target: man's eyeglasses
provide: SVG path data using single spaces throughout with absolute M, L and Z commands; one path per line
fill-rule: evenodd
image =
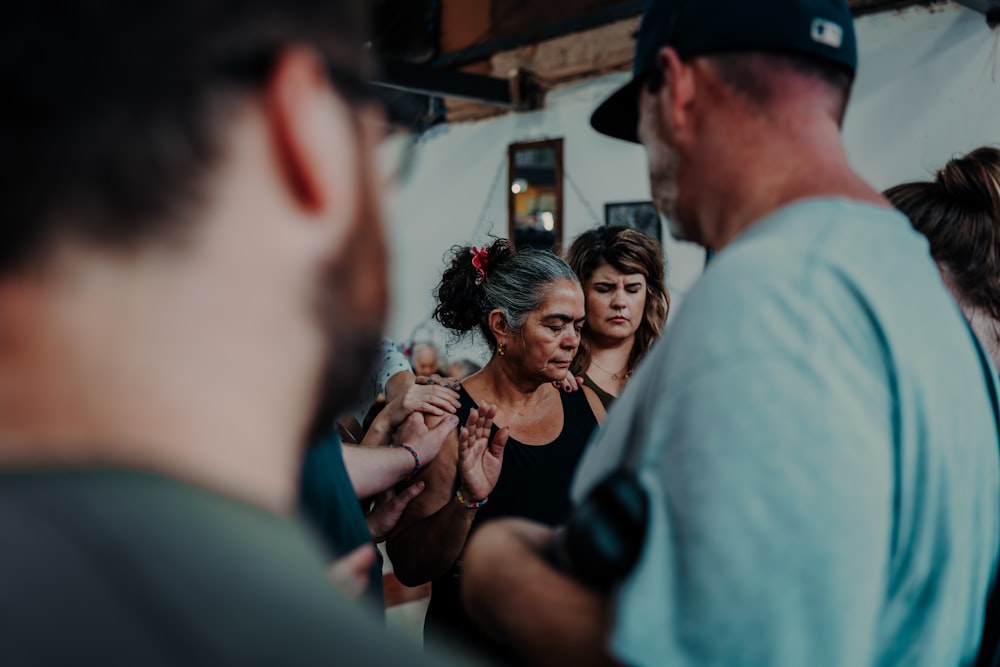
M 383 187 L 397 186 L 407 182 L 411 174 L 415 161 L 416 147 L 420 136 L 406 130 L 391 127 L 376 149 L 376 165 L 380 182 Z
M 412 170 L 418 137 L 402 125 L 387 123 L 383 130 L 383 137 L 376 150 L 376 167 L 381 187 L 394 186 L 406 181 Z M 387 119 L 393 117 L 393 98 L 381 88 L 364 79 L 356 73 L 332 63 L 327 63 L 326 74 L 334 89 L 350 103 L 357 105 L 373 105 L 382 109 Z M 256 86 L 262 85 L 270 73 L 274 62 L 275 52 L 269 50 L 243 58 L 230 61 L 222 68 L 222 75 L 229 80 Z

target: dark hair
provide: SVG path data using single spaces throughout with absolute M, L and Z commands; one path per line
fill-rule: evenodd
M 957 292 L 956 298 L 961 304 L 983 310 L 995 319 L 1000 320 L 1000 150 L 990 147 L 981 147 L 964 156 L 952 160 L 937 173 L 934 181 L 905 183 L 891 188 L 884 193 L 891 203 L 909 218 L 915 229 L 928 238 L 932 256 Z
M 607 264 L 619 272 L 627 274 L 642 274 L 646 281 L 645 309 L 640 323 L 629 359 L 628 370 L 636 367 L 652 345 L 661 335 L 669 312 L 670 298 L 665 283 L 665 265 L 661 247 L 656 241 L 645 234 L 634 229 L 618 226 L 605 226 L 588 230 L 574 240 L 567 253 L 567 260 L 583 284 L 587 282 L 599 266 Z M 591 356 L 587 341 L 589 328 L 585 321 L 580 345 L 572 366 L 573 373 L 584 372 L 590 364 Z
M 758 109 L 766 109 L 773 101 L 781 89 L 779 78 L 783 73 L 809 77 L 821 82 L 830 90 L 834 104 L 833 111 L 839 124 L 843 122 L 853 83 L 854 75 L 847 67 L 833 62 L 796 53 L 750 51 L 705 55 L 715 68 L 723 82 L 732 90 Z M 666 81 L 661 69 L 655 68 L 644 82 L 647 89 L 652 95 L 658 93 Z
M 176 240 L 186 233 L 207 180 L 222 151 L 225 125 L 235 105 L 250 95 L 267 79 L 273 59 L 285 45 L 301 44 L 315 49 L 348 80 L 359 81 L 364 75 L 363 24 L 354 0 L 39 0 L 6 6 L 0 29 L 0 87 L 5 93 L 0 111 L 0 180 L 6 187 L 0 206 L 0 276 L 41 260 L 56 239 L 69 238 L 123 251 L 151 240 Z
M 458 334 L 464 334 L 478 328 L 492 350 L 496 351 L 496 342 L 489 324 L 489 314 L 496 309 L 502 311 L 509 327 L 516 331 L 522 327 L 528 314 L 541 306 L 550 285 L 560 280 L 567 280 L 579 284 L 577 276 L 563 260 L 549 252 L 530 249 L 514 250 L 507 239 L 499 238 L 481 251 L 485 253 L 485 269 L 483 273 L 473 264 L 474 248 L 467 246 L 454 246 L 451 250 L 451 257 L 434 294 L 438 302 L 433 317 L 444 326 Z

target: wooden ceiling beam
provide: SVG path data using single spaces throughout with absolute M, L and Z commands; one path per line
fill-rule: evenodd
M 543 91 L 576 81 L 630 69 L 634 50 L 634 36 L 640 21 L 638 9 L 631 18 L 620 19 L 583 30 L 578 29 L 554 38 L 538 41 L 525 38 L 519 46 L 494 51 L 498 43 L 481 43 L 464 47 L 464 53 L 443 54 L 436 62 L 462 62 L 467 55 L 486 59 L 480 61 L 475 71 L 498 78 L 510 79 L 522 72 L 530 72 L 533 80 Z M 505 109 L 471 102 L 446 99 L 447 119 L 452 122 L 481 119 L 506 113 Z M 861 15 L 919 4 L 931 4 L 926 0 L 848 0 L 854 15 Z M 976 0 L 986 2 L 1000 2 L 1000 0 Z M 566 26 L 557 26 L 557 33 Z M 457 56 L 452 60 L 447 60 L 449 55 Z M 451 0 L 456 3 L 470 0 Z
M 589 30 L 639 15 L 643 4 L 641 0 L 594 0 L 582 4 L 583 9 L 590 9 L 581 13 L 581 3 L 564 0 L 552 0 L 546 3 L 533 3 L 522 0 L 445 0 L 442 5 L 441 54 L 432 62 L 435 66 L 458 67 L 488 59 L 494 54 Z M 847 0 L 855 16 L 933 2 L 938 0 Z M 478 31 L 479 38 L 468 38 Z M 977 0 L 982 3 L 995 0 Z
M 446 48 L 444 41 L 445 26 L 442 24 L 442 43 L 441 54 L 433 62 L 434 66 L 449 67 L 460 66 L 490 58 L 493 54 L 585 31 L 641 14 L 642 0 L 591 2 L 587 5 L 598 5 L 594 10 L 580 14 L 579 6 L 572 10 L 565 8 L 566 2 L 524 4 L 522 0 L 494 0 L 493 13 L 494 19 L 487 32 L 487 39 L 471 43 L 458 50 Z M 465 0 L 452 0 L 443 4 L 443 10 L 450 6 L 454 9 Z M 513 15 L 504 13 L 504 9 L 512 6 L 521 13 Z M 538 14 L 544 10 L 544 16 Z

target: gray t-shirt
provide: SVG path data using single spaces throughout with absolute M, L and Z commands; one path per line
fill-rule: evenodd
M 0 665 L 33 665 L 413 665 L 453 664 L 438 656 L 423 656 L 419 648 L 387 634 L 370 611 L 345 598 L 329 582 L 319 547 L 298 523 L 165 477 L 123 470 L 0 472 Z
M 845 200 L 819 199 L 794 203 L 761 220 L 717 256 L 686 299 L 665 339 L 658 343 L 614 406 L 580 467 L 574 491 L 577 500 L 623 457 L 628 442 L 653 503 L 650 530 L 639 565 L 619 591 L 611 650 L 630 665 L 760 666 L 963 665 L 975 659 L 986 597 L 997 557 L 1000 498 L 998 442 L 984 374 L 969 331 L 942 284 L 924 241 L 898 213 Z

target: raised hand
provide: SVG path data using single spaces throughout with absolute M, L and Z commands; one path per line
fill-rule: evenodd
M 463 496 L 470 501 L 480 500 L 488 496 L 495 486 L 501 471 L 504 451 L 508 438 L 508 428 L 500 429 L 491 439 L 491 431 L 498 407 L 484 402 L 476 409 L 471 410 L 465 426 L 460 431 L 458 449 L 459 453 L 458 466 L 459 478 Z

